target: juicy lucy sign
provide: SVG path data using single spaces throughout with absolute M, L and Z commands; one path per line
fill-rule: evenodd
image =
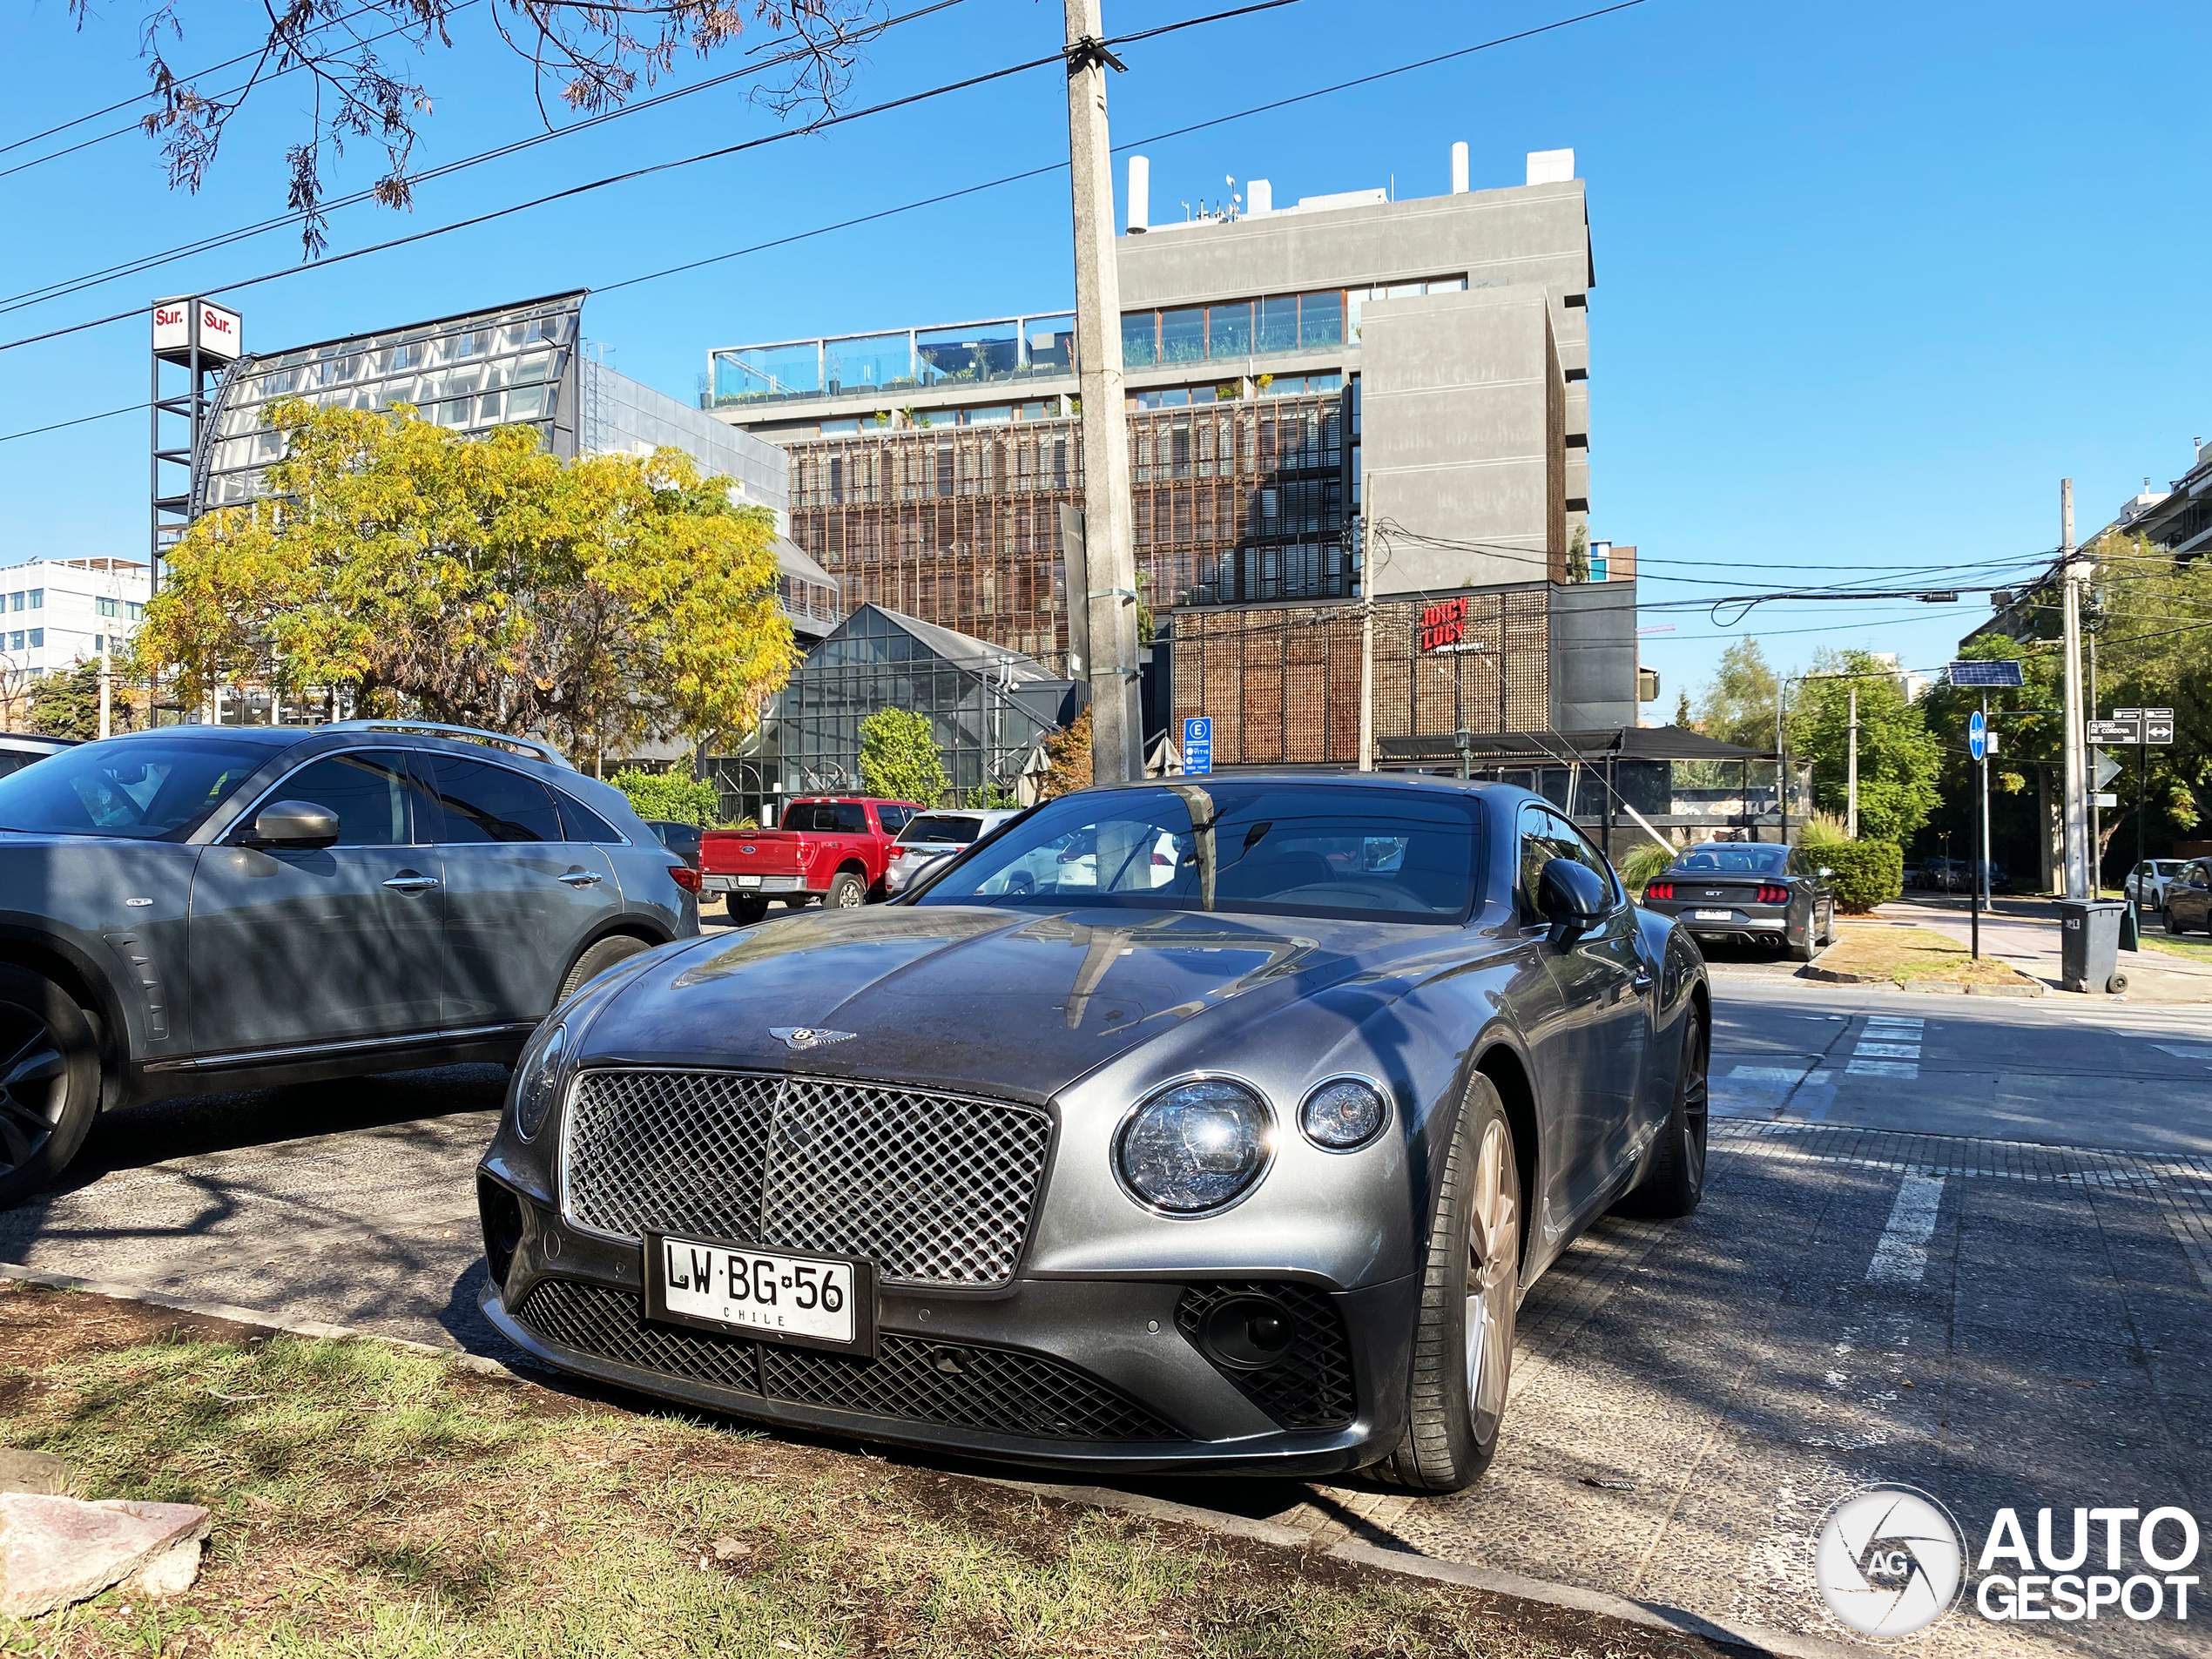
M 157 302 L 152 311 L 153 347 L 157 352 L 185 350 L 192 343 L 194 313 L 198 312 L 198 345 L 202 356 L 225 361 L 234 361 L 241 353 L 242 327 L 239 314 L 200 300 L 188 298 Z
M 1418 649 L 1421 654 L 1470 649 L 1465 637 L 1468 604 L 1465 596 L 1425 606 L 1421 616 L 1418 636 Z

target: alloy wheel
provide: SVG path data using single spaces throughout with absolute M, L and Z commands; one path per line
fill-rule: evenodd
M 69 1064 L 62 1045 L 46 1022 L 35 1009 L 13 1002 L 0 1002 L 0 1175 L 24 1166 L 44 1149 L 59 1122 L 67 1102 Z
M 1703 1022 L 1694 1015 L 1689 1016 L 1690 1030 L 1685 1041 L 1681 1084 L 1684 1142 L 1683 1153 L 1692 1193 L 1701 1190 L 1707 1155 L 1709 1117 L 1709 1036 Z
M 1520 1204 L 1517 1172 L 1506 1123 L 1494 1116 L 1484 1127 L 1476 1161 L 1474 1186 L 1470 1204 L 1466 1329 L 1468 1408 L 1477 1444 L 1490 1444 L 1503 1413 L 1513 1345 L 1519 1279 Z

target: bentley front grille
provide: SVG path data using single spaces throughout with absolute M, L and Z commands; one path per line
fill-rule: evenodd
M 894 1333 L 882 1334 L 874 1359 L 795 1349 L 647 1321 L 634 1292 L 563 1279 L 544 1279 L 534 1287 L 516 1316 L 523 1325 L 551 1344 L 614 1363 L 765 1398 L 905 1420 L 1046 1440 L 1093 1441 L 1174 1441 L 1186 1437 L 1106 1383 L 1053 1359 L 995 1348 L 932 1342 Z
M 646 1231 L 871 1259 L 886 1282 L 985 1287 L 1008 1282 L 1025 1240 L 1049 1147 L 1050 1119 L 1029 1106 L 803 1076 L 696 1070 L 606 1069 L 583 1073 L 572 1091 L 563 1133 L 563 1210 L 570 1223 L 621 1238 L 640 1238 Z

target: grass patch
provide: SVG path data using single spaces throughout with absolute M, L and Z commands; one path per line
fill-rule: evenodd
M 2139 932 L 2139 942 L 2144 951 L 2161 953 L 2202 961 L 2212 961 L 2212 938 L 2196 934 L 2178 937 L 2145 925 Z
M 1986 955 L 1976 961 L 1966 946 L 1932 929 L 1888 923 L 1858 924 L 1838 923 L 1838 941 L 1818 957 L 1819 968 L 1871 980 L 1886 980 L 1902 986 L 1929 981 L 1994 985 L 2031 985 L 2037 982 L 2011 966 Z
M 347 1656 L 348 1659 L 446 1659 L 449 1656 L 711 1656 L 752 1659 L 841 1656 L 1166 1655 L 1266 1659 L 1326 1656 L 1484 1656 L 1486 1659 L 1640 1659 L 1723 1653 L 1704 1642 L 1453 1587 L 1425 1588 L 1328 1558 L 1054 1502 L 968 1478 L 763 1436 L 710 1420 L 615 1407 L 459 1371 L 441 1359 L 376 1344 L 271 1338 L 105 1298 L 10 1285 L 0 1290 L 0 1440 L 68 1459 L 80 1494 L 205 1503 L 215 1524 L 199 1584 L 175 1602 L 129 1605 L 116 1592 L 34 1622 L 0 1622 L 0 1652 L 75 1656 Z

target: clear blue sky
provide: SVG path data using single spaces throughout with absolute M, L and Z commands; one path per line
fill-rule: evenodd
M 2162 489 L 2212 428 L 2205 271 L 2212 269 L 2212 118 L 2202 94 L 2212 10 L 2188 3 L 1776 6 L 1724 0 L 1650 0 L 1637 8 L 1365 89 L 1151 145 L 1155 213 L 1255 176 L 1271 179 L 1278 200 L 1393 181 L 1401 197 L 1446 190 L 1451 142 L 1469 142 L 1476 186 L 1520 183 L 1526 151 L 1572 145 L 1588 186 L 1598 284 L 1592 296 L 1592 497 L 1595 533 L 1642 549 L 1645 603 L 1849 579 L 1882 565 L 1961 566 L 2028 556 L 2056 542 L 2058 478 L 2074 475 L 2085 532 L 2152 477 Z M 739 158 L 705 164 L 238 294 L 249 345 L 273 347 L 650 272 L 1065 157 L 1059 78 L 1049 69 Z M 586 321 L 628 373 L 689 399 L 711 345 L 1057 307 L 1071 293 L 1065 175 L 1056 175 L 595 299 Z M 1117 143 L 1574 14 L 1582 4 L 1299 2 L 1131 48 L 1110 91 Z M 152 145 L 127 136 L 0 180 L 7 294 L 281 212 L 283 157 L 306 97 L 293 79 L 240 119 L 201 195 L 170 192 Z M 598 176 L 773 131 L 777 118 L 725 90 L 706 92 L 424 187 L 412 215 L 355 207 L 334 221 L 336 252 Z M 134 415 L 0 445 L 0 477 L 12 493 L 0 558 L 141 550 L 146 525 L 145 420 Z M 1863 645 L 1934 665 L 1985 610 L 1960 605 L 1770 606 L 1725 632 L 1701 610 L 1648 612 L 1643 657 L 1675 688 L 1703 680 L 1725 640 L 1749 631 L 1791 665 L 1824 644 Z M 139 91 L 138 0 L 106 0 L 81 33 L 58 0 L 0 17 L 12 94 L 0 144 Z M 867 103 L 1055 51 L 1061 13 L 1049 0 L 967 0 L 874 44 L 851 94 Z M 145 324 L 138 319 L 0 354 L 0 434 L 125 404 L 145 395 Z M 484 0 L 456 20 L 461 49 L 425 66 L 438 103 L 416 161 L 435 165 L 537 128 L 526 70 L 489 39 Z M 296 236 L 285 231 L 0 318 L 3 341 L 294 263 Z M 187 0 L 180 67 L 216 61 L 246 46 L 244 10 Z M 1105 0 L 1111 33 L 1222 8 L 1217 0 Z M 380 152 L 366 145 L 329 169 L 334 192 L 368 182 Z

